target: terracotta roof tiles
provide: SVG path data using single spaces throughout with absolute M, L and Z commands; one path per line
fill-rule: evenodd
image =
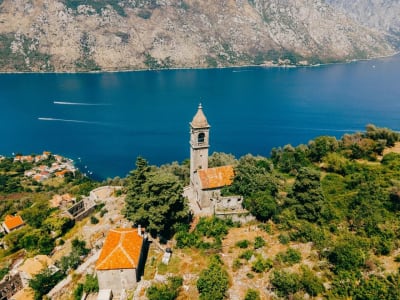
M 5 218 L 4 224 L 8 229 L 10 231 L 19 227 L 23 225 L 24 225 L 24 221 L 22 220 L 21 216 L 17 215 L 15 216 L 7 215 Z
M 143 237 L 139 235 L 137 229 L 120 228 L 111 230 L 110 231 L 105 241 L 100 255 L 96 265 L 96 270 L 128 269 L 137 268 L 141 252 L 143 241 Z
M 218 167 L 198 170 L 198 174 L 201 182 L 202 189 L 210 189 L 222 187 L 231 185 L 234 175 L 234 171 L 232 166 L 224 166 Z

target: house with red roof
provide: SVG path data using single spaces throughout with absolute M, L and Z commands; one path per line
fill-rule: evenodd
M 6 233 L 10 233 L 10 232 L 19 228 L 25 225 L 25 224 L 21 216 L 17 215 L 14 216 L 10 215 L 6 215 L 4 222 L 3 221 L 2 226 L 6 232 Z
M 104 290 L 111 289 L 115 298 L 119 297 L 123 290 L 131 290 L 135 288 L 142 274 L 144 264 L 145 252 L 147 248 L 147 237 L 141 229 L 129 228 L 120 228 L 110 230 L 103 245 L 101 252 L 96 264 L 96 271 L 100 290 Z

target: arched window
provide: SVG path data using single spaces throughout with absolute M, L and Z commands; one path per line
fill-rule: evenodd
M 205 134 L 203 133 L 199 133 L 198 138 L 198 143 L 204 143 L 205 138 Z

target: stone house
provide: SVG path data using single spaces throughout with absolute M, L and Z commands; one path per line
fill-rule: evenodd
M 202 207 L 209 207 L 212 203 L 211 204 L 212 199 L 220 198 L 220 191 L 222 187 L 231 185 L 234 174 L 233 166 L 222 166 L 220 167 L 201 169 L 197 170 L 197 176 L 194 176 L 194 195 L 196 200 L 200 205 Z
M 6 233 L 10 233 L 10 232 L 19 228 L 25 225 L 25 224 L 21 216 L 17 215 L 13 216 L 11 215 L 7 215 L 5 218 L 4 223 L 3 221 L 2 226 Z
M 111 289 L 113 296 L 117 298 L 125 291 L 134 289 L 140 279 L 144 266 L 147 248 L 147 236 L 140 228 L 136 229 L 128 228 L 117 228 L 109 231 L 96 264 L 96 271 L 100 290 L 104 290 Z

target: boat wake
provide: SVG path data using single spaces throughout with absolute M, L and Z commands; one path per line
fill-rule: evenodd
M 75 123 L 92 124 L 100 125 L 103 123 L 90 121 L 81 120 L 63 119 L 57 118 L 39 117 L 38 120 L 43 121 L 50 121 L 67 122 Z
M 54 104 L 59 105 L 68 105 L 85 106 L 109 106 L 112 104 L 102 103 L 96 103 L 78 102 L 73 102 L 57 101 L 53 101 Z

